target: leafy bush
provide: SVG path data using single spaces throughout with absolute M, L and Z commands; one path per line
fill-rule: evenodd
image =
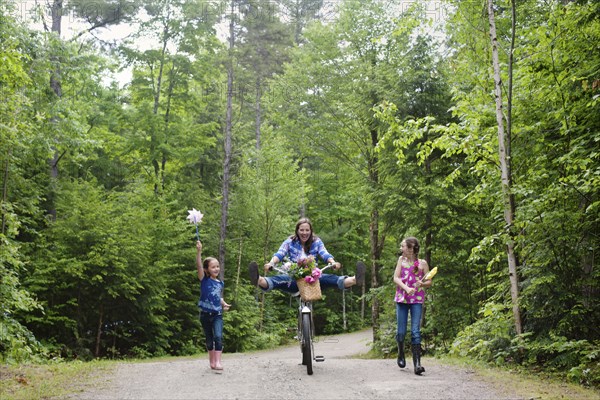
M 4 315 L 0 317 L 0 359 L 1 363 L 16 364 L 27 361 L 36 360 L 44 354 L 45 350 L 42 345 L 38 342 L 29 330 L 9 316 Z
M 512 321 L 504 305 L 493 303 L 487 303 L 481 311 L 483 318 L 468 326 L 459 333 L 456 338 L 449 353 L 465 357 L 470 356 L 489 362 L 502 363 L 507 349 L 510 345 L 512 336 Z
M 499 365 L 507 364 L 520 366 L 530 371 L 548 372 L 565 378 L 574 383 L 595 387 L 600 387 L 600 343 L 596 341 L 580 340 L 571 340 L 551 332 L 547 335 L 535 337 L 532 333 L 526 333 L 515 337 L 512 325 L 512 320 L 509 310 L 501 304 L 487 303 L 481 312 L 482 318 L 462 330 L 457 336 L 449 353 L 455 355 L 474 358 Z
M 28 312 L 41 308 L 28 291 L 21 286 L 20 276 L 23 269 L 23 263 L 19 257 L 19 246 L 3 234 L 0 234 L 0 290 L 1 307 L 0 312 L 0 361 L 8 363 L 17 363 L 34 359 L 46 351 L 30 330 L 14 316 L 20 312 Z
M 550 333 L 547 337 L 534 339 L 527 334 L 514 338 L 508 353 L 512 358 L 517 359 L 520 354 L 525 354 L 521 359 L 521 365 L 531 370 L 540 370 L 564 376 L 571 382 L 596 387 L 600 387 L 600 343 L 586 340 L 569 340 L 565 337 Z

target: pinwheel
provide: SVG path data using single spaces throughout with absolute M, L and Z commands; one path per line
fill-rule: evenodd
M 195 224 L 197 240 L 200 241 L 199 237 L 198 224 L 202 221 L 203 215 L 202 213 L 194 208 L 192 210 L 188 210 L 189 215 L 188 215 L 187 219 L 188 219 L 190 223 Z
M 434 268 L 426 274 L 426 276 L 421 280 L 424 282 L 432 279 L 437 273 L 437 267 Z

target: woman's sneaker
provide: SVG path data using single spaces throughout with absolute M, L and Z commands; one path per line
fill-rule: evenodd
M 357 263 L 356 274 L 355 273 L 356 285 L 363 286 L 365 282 L 366 265 L 361 261 L 358 261 Z
M 258 264 L 255 262 L 251 262 L 249 265 L 249 273 L 250 281 L 253 286 L 257 286 L 258 284 L 259 275 L 258 268 Z

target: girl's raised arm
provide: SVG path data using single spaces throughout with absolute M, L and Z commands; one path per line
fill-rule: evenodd
M 196 244 L 197 252 L 196 258 L 196 262 L 198 277 L 201 282 L 204 277 L 204 270 L 202 264 L 202 259 L 201 255 L 202 251 L 202 243 L 198 240 Z

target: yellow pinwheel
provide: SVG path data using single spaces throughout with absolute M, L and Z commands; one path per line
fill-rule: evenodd
M 423 279 L 422 281 L 424 282 L 432 279 L 437 273 L 437 267 L 436 267 L 429 271 Z

